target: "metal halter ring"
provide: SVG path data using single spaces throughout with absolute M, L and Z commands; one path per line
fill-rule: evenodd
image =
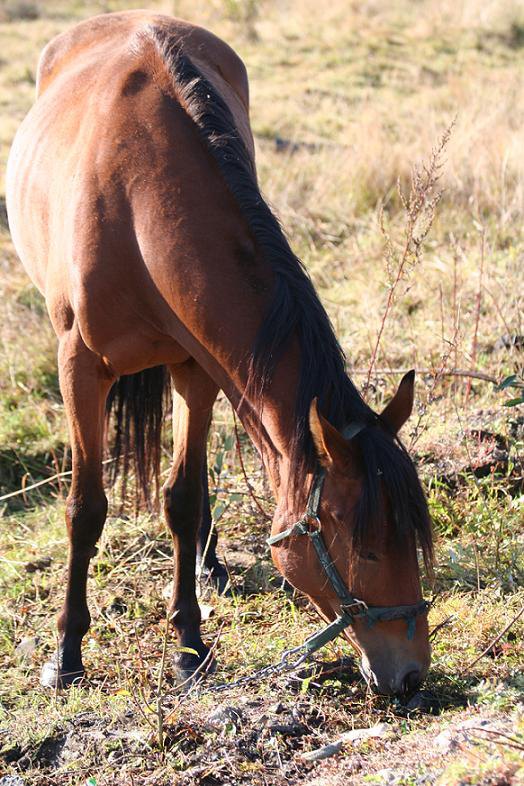
M 317 530 L 321 530 L 321 521 L 318 515 L 310 512 L 306 512 L 303 517 L 302 521 L 306 524 L 313 524 Z

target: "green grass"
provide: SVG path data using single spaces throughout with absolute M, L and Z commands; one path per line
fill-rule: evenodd
M 518 783 L 522 775 L 521 751 L 497 741 L 440 755 L 433 741 L 442 728 L 468 718 L 492 717 L 523 742 L 522 617 L 486 657 L 469 667 L 524 604 L 523 426 L 521 408 L 504 408 L 509 393 L 488 383 L 437 373 L 454 368 L 476 368 L 498 380 L 522 370 L 522 354 L 515 348 L 495 348 L 502 334 L 522 334 L 522 283 L 524 182 L 522 133 L 524 101 L 518 87 L 524 61 L 521 3 L 486 6 L 430 0 L 389 4 L 333 2 L 321 12 L 311 0 L 285 6 L 271 2 L 151 2 L 149 4 L 209 26 L 237 49 L 248 65 L 260 181 L 312 275 L 343 344 L 356 380 L 363 383 L 390 286 L 378 216 L 381 205 L 393 243 L 402 244 L 405 221 L 396 183 L 407 191 L 412 164 L 425 160 L 449 123 L 457 115 L 442 172 L 443 197 L 421 261 L 403 281 L 386 325 L 369 396 L 380 409 L 399 380 L 390 370 L 418 366 L 417 411 L 403 436 L 416 455 L 428 493 L 437 539 L 436 577 L 425 593 L 438 592 L 429 621 L 439 628 L 433 641 L 433 663 L 422 710 L 370 695 L 355 668 L 322 681 L 308 673 L 294 682 L 284 678 L 222 695 L 180 696 L 172 682 L 170 641 L 163 689 L 164 751 L 160 747 L 155 712 L 165 613 L 162 591 L 170 580 L 170 543 L 158 515 L 119 515 L 116 494 L 88 585 L 93 622 L 84 647 L 89 683 L 55 697 L 38 688 L 38 670 L 55 646 L 55 620 L 62 598 L 67 541 L 63 517 L 68 478 L 0 503 L 0 773 L 21 773 L 27 784 L 127 784 L 303 782 L 337 784 L 385 782 L 379 771 L 394 768 L 405 786 L 423 775 L 440 785 Z M 302 598 L 284 594 L 264 546 L 266 527 L 250 500 L 235 452 L 230 411 L 222 399 L 217 406 L 210 442 L 214 512 L 235 590 L 232 598 L 203 597 L 216 611 L 203 627 L 207 642 L 218 640 L 218 669 L 211 682 L 233 679 L 278 658 L 284 648 L 301 642 L 319 623 Z M 41 299 L 21 270 L 0 211 L 0 496 L 68 467 L 67 437 L 57 384 L 55 340 Z M 0 8 L 0 160 L 4 165 L 12 136 L 33 99 L 37 54 L 50 37 L 93 13 L 143 5 L 139 2 L 55 2 L 5 2 Z M 394 727 L 393 741 L 372 740 L 327 762 L 306 766 L 299 754 L 334 740 L 341 731 L 386 720 Z M 490 460 L 490 444 L 474 435 L 481 429 L 505 438 L 509 460 L 496 474 L 478 479 L 478 466 Z M 259 462 L 242 439 L 250 479 L 269 512 L 272 504 Z M 243 721 L 216 729 L 207 718 L 219 701 L 241 708 Z M 351 656 L 350 648 L 338 641 L 321 653 L 325 662 Z M 27 661 L 15 649 L 27 638 L 37 640 Z M 300 735 L 284 730 L 302 723 Z

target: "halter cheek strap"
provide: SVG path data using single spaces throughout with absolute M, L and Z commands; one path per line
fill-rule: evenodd
M 330 556 L 321 533 L 321 523 L 319 517 L 321 495 L 326 473 L 323 468 L 318 467 L 314 476 L 304 515 L 294 524 L 281 532 L 271 536 L 266 541 L 269 546 L 274 546 L 292 535 L 307 535 L 312 543 L 321 566 L 331 586 L 339 599 L 341 613 L 333 622 L 309 638 L 303 645 L 309 655 L 336 638 L 344 630 L 355 623 L 355 619 L 366 619 L 369 628 L 377 622 L 405 619 L 407 623 L 407 636 L 410 641 L 414 636 L 416 628 L 416 617 L 427 612 L 431 604 L 424 600 L 414 604 L 402 606 L 368 606 L 364 601 L 357 598 L 347 588 Z M 347 440 L 351 439 L 363 430 L 367 424 L 355 422 L 346 427 L 342 433 Z

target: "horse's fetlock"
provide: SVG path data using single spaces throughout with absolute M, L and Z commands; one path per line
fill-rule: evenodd
M 175 630 L 182 636 L 187 632 L 193 633 L 196 629 L 198 630 L 201 620 L 201 614 L 199 605 L 196 601 L 194 604 L 184 604 L 170 609 L 169 616 Z
M 72 638 L 80 640 L 88 632 L 91 622 L 91 616 L 86 604 L 85 608 L 74 608 L 70 606 L 63 610 L 59 616 L 57 622 L 58 631 L 62 634 L 62 641 Z

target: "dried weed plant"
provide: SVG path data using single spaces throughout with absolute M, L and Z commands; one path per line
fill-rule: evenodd
M 454 119 L 442 135 L 437 145 L 433 148 L 428 162 L 413 167 L 410 188 L 408 195 L 403 194 L 400 181 L 397 181 L 397 191 L 406 219 L 402 242 L 398 242 L 392 236 L 386 225 L 383 203 L 379 209 L 379 225 L 381 234 L 384 240 L 384 259 L 389 282 L 389 289 L 376 340 L 372 351 L 365 388 L 369 389 L 372 374 L 375 367 L 380 346 L 387 320 L 395 303 L 401 283 L 407 283 L 412 272 L 422 261 L 423 245 L 433 224 L 437 208 L 443 192 L 439 187 L 443 166 L 443 156 L 450 139 L 455 123 Z

